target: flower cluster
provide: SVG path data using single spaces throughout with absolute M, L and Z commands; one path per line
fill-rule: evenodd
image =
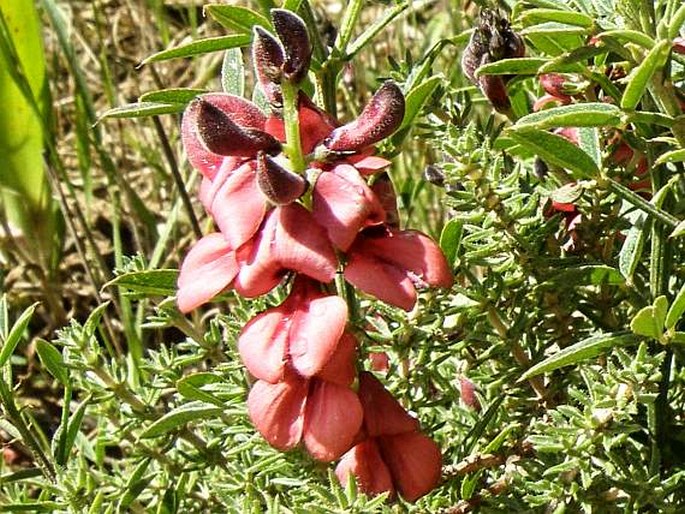
M 189 161 L 203 176 L 199 198 L 219 230 L 200 239 L 184 258 L 178 281 L 178 307 L 186 313 L 229 288 L 246 297 L 258 297 L 285 283 L 291 288 L 283 303 L 260 313 L 245 325 L 238 338 L 239 355 L 255 382 L 248 396 L 248 412 L 256 428 L 273 447 L 286 451 L 301 444 L 314 459 L 329 462 L 342 458 L 336 472 L 343 481 L 351 472 L 363 490 L 371 494 L 386 492 L 412 501 L 434 488 L 440 478 L 441 458 L 437 445 L 419 431 L 418 422 L 406 412 L 374 377 L 357 369 L 360 330 L 349 322 L 347 301 L 337 294 L 333 282 L 337 273 L 360 291 L 410 312 L 417 302 L 417 291 L 430 286 L 450 287 L 453 275 L 441 251 L 429 237 L 417 231 L 399 229 L 392 183 L 380 172 L 391 163 L 373 154 L 373 145 L 392 134 L 402 122 L 405 100 L 397 84 L 385 81 L 356 120 L 342 125 L 315 105 L 299 88 L 309 69 L 311 50 L 306 27 L 300 18 L 285 9 L 272 10 L 274 35 L 262 27 L 255 28 L 252 50 L 258 84 L 272 109 L 267 114 L 245 99 L 225 93 L 202 94 L 191 103 L 183 116 L 182 137 Z

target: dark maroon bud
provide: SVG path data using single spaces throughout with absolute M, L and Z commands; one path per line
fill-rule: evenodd
M 685 54 L 685 37 L 678 37 L 673 40 L 673 51 L 676 53 L 681 54 Z
M 510 107 L 505 85 L 510 77 L 504 76 L 488 76 L 476 77 L 476 71 L 480 66 L 503 59 L 523 57 L 525 53 L 525 47 L 522 37 L 512 30 L 508 20 L 503 15 L 491 10 L 485 10 L 481 13 L 479 23 L 474 31 L 462 57 L 462 69 L 471 82 L 477 85 L 498 111 L 507 111 Z
M 403 120 L 405 108 L 405 99 L 398 85 L 391 81 L 386 81 L 379 89 L 356 120 L 340 127 L 336 128 L 324 142 L 325 146 L 330 150 L 341 152 L 354 152 L 374 144 L 387 137 L 397 130 Z
M 282 97 L 279 86 L 283 74 L 282 70 L 285 58 L 283 48 L 279 41 L 270 33 L 257 25 L 253 30 L 252 56 L 257 80 L 267 100 L 272 104 L 278 105 L 282 104 Z
M 221 155 L 239 157 L 252 157 L 259 151 L 275 154 L 281 151 L 281 145 L 279 141 L 269 134 L 260 130 L 243 128 L 235 123 L 221 110 L 211 103 L 199 98 L 194 101 L 199 103 L 197 115 L 197 133 L 209 151 Z
M 302 81 L 308 72 L 311 60 L 312 50 L 306 26 L 302 19 L 291 11 L 283 9 L 272 9 L 271 14 L 275 31 L 279 38 L 284 49 L 284 62 L 282 68 L 284 76 L 290 81 L 294 83 L 298 83 Z
M 445 183 L 445 176 L 443 170 L 437 166 L 432 164 L 427 166 L 424 170 L 424 178 L 429 182 L 439 187 L 443 187 Z
M 544 179 L 547 175 L 549 171 L 549 167 L 543 160 L 538 157 L 535 158 L 533 169 L 535 174 L 538 179 Z
M 277 205 L 285 205 L 291 203 L 299 198 L 307 189 L 307 182 L 302 176 L 284 168 L 277 163 L 263 152 L 260 152 L 257 156 L 257 182 L 260 189 L 265 196 L 273 203 Z

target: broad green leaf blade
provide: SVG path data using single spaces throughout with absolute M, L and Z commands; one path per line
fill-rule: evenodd
M 630 326 L 631 329 L 635 334 L 658 340 L 662 335 L 662 329 L 658 324 L 656 319 L 654 306 L 650 305 L 641 309 L 634 317 L 631 321 Z
M 632 283 L 632 278 L 642 255 L 644 246 L 645 239 L 651 225 L 646 223 L 646 213 L 639 213 L 627 234 L 619 255 L 619 269 L 621 273 L 626 279 L 627 282 Z
M 622 332 L 593 335 L 592 336 L 570 346 L 565 348 L 530 368 L 525 372 L 519 380 L 519 382 L 541 374 L 550 372 L 559 368 L 579 363 L 597 356 L 606 351 L 616 347 L 633 344 L 637 344 L 641 339 L 634 334 Z
M 66 386 L 69 381 L 69 375 L 60 351 L 47 341 L 40 339 L 36 341 L 36 351 L 43 365 L 53 377 L 57 379 L 61 384 Z
M 439 244 L 448 262 L 451 266 L 455 265 L 456 260 L 462 241 L 464 221 L 457 218 L 455 218 L 448 221 L 444 226 L 440 236 Z
M 205 13 L 209 15 L 226 28 L 231 29 L 243 34 L 251 34 L 253 26 L 260 26 L 271 31 L 272 27 L 271 22 L 264 16 L 248 8 L 236 5 L 214 4 L 209 4 L 204 6 Z
M 234 48 L 226 51 L 223 60 L 221 72 L 221 82 L 223 91 L 240 97 L 244 97 L 245 85 L 245 70 L 241 48 Z
M 542 23 L 526 27 L 520 31 L 520 35 L 530 36 L 541 35 L 554 37 L 575 36 L 585 36 L 589 34 L 589 29 L 568 24 L 555 22 L 545 22 Z
M 667 313 L 664 325 L 667 330 L 671 330 L 675 328 L 685 312 L 685 282 L 676 295 Z
M 197 96 L 208 91 L 203 89 L 183 88 L 169 88 L 171 89 L 166 89 L 148 92 L 141 95 L 138 102 L 148 103 L 179 104 L 187 104 Z
M 177 113 L 185 110 L 185 104 L 175 103 L 145 102 L 137 102 L 110 109 L 102 114 L 97 121 L 98 124 L 103 120 L 109 118 L 133 118 Z
M 679 36 L 682 27 L 685 22 L 685 4 L 682 4 L 679 8 L 674 14 L 669 23 L 668 30 L 668 36 L 670 40 L 674 39 Z
M 475 73 L 477 77 L 483 75 L 534 75 L 538 74 L 540 68 L 548 62 L 549 59 L 528 57 L 530 58 L 520 58 L 504 59 L 483 65 L 478 68 Z
M 655 320 L 656 324 L 660 331 L 662 331 L 665 325 L 665 322 L 669 305 L 668 299 L 665 295 L 661 295 L 655 299 L 653 306 L 654 306 L 654 312 Z
M 160 269 L 127 273 L 119 276 L 107 283 L 102 287 L 116 286 L 124 288 L 130 291 L 147 294 L 165 296 L 172 296 L 176 294 L 176 284 L 178 276 L 178 270 L 166 269 Z
M 221 414 L 222 408 L 202 402 L 191 402 L 172 410 L 150 425 L 140 434 L 139 438 L 151 438 L 161 436 L 179 428 L 190 422 L 215 417 Z
M 0 341 L 2 343 L 2 347 L 0 350 L 0 370 L 11 356 L 22 337 L 32 317 L 35 310 L 39 303 L 36 302 L 25 310 L 13 325 L 8 336 L 4 341 Z
M 593 45 L 585 45 L 571 50 L 560 55 L 549 61 L 538 70 L 540 74 L 552 72 L 577 71 L 583 73 L 586 61 L 596 56 L 608 52 L 605 48 Z
M 519 119 L 515 127 L 527 126 L 538 129 L 544 129 L 560 127 L 617 127 L 621 121 L 621 111 L 617 106 L 605 103 L 583 103 L 560 106 L 547 109 L 529 114 Z
M 640 65 L 629 75 L 629 80 L 621 100 L 621 108 L 629 110 L 635 109 L 646 90 L 654 74 L 664 66 L 671 50 L 671 41 L 663 41 L 652 48 Z
M 572 11 L 562 11 L 554 9 L 549 9 L 537 8 L 524 11 L 520 18 L 522 23 L 526 24 L 544 22 L 557 22 L 587 28 L 591 27 L 594 22 L 593 18 L 585 14 Z
M 154 54 L 145 59 L 141 64 L 142 65 L 152 62 L 157 62 L 171 59 L 188 57 L 245 46 L 250 45 L 251 37 L 248 33 L 233 35 L 205 38 L 165 50 Z
M 440 84 L 444 77 L 441 75 L 435 75 L 424 81 L 407 93 L 405 103 L 405 112 L 402 122 L 398 131 L 412 124 L 413 120 L 417 117 L 426 101 L 435 90 L 439 83 Z
M 597 165 L 591 157 L 581 149 L 563 137 L 552 133 L 524 126 L 520 127 L 515 126 L 506 131 L 515 141 L 531 150 L 548 163 L 570 170 L 576 179 L 595 177 L 599 171 Z

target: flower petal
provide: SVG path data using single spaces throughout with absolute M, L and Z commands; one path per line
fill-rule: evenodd
M 329 296 L 322 298 L 317 298 L 309 301 L 305 300 L 290 316 L 291 322 L 289 329 L 289 349 L 292 365 L 302 376 L 309 377 L 317 373 L 329 362 L 337 347 L 347 321 L 347 307 L 345 301 L 339 296 Z
M 276 209 L 276 227 L 273 253 L 275 258 L 283 268 L 302 273 L 320 282 L 329 282 L 334 278 L 337 266 L 337 259 L 323 229 L 315 223 L 310 212 L 296 202 Z
M 216 192 L 213 196 L 211 207 L 211 213 L 219 229 L 234 248 L 239 248 L 257 232 L 264 218 L 267 208 L 267 200 L 258 187 L 256 179 L 256 164 L 253 160 L 244 164 L 234 171 L 222 182 L 215 180 L 213 184 Z
M 362 407 L 356 394 L 347 387 L 320 380 L 313 379 L 311 383 L 305 410 L 305 421 L 303 433 L 303 441 L 308 452 L 317 460 L 328 462 L 336 459 L 349 449 L 355 437 L 361 426 L 363 417 Z
M 272 384 L 261 380 L 255 383 L 248 396 L 247 403 L 249 416 L 255 426 L 269 444 L 280 450 L 289 450 L 296 446 L 301 440 L 304 422 L 304 408 L 308 385 L 307 381 L 297 378 Z
M 378 442 L 383 459 L 389 469 L 398 492 L 405 500 L 412 502 L 434 489 L 440 481 L 442 460 L 440 449 L 434 441 L 420 432 L 408 432 L 410 433 L 379 437 Z
M 359 389 L 358 393 L 364 412 L 364 426 L 369 436 L 392 435 L 415 431 L 419 429 L 418 421 L 410 415 L 372 374 L 368 372 L 362 372 L 359 377 Z
M 346 164 L 336 166 L 330 171 L 320 173 L 313 189 L 312 202 L 312 213 L 319 224 L 326 228 L 330 240 L 341 250 L 346 251 L 353 242 L 359 232 L 363 227 L 382 223 L 385 219 L 385 212 L 377 197 L 362 178 L 354 167 Z
M 284 371 L 287 360 L 288 325 L 285 319 L 288 314 L 281 306 L 262 312 L 248 322 L 242 330 L 238 339 L 238 347 L 241 358 L 248 371 L 257 378 L 269 382 L 274 383 L 283 379 Z
M 395 495 L 395 491 L 389 469 L 384 463 L 375 439 L 367 439 L 356 445 L 344 455 L 336 467 L 335 474 L 344 487 L 347 483 L 349 475 L 354 476 L 360 490 L 370 496 L 378 495 L 389 491 L 391 499 Z
M 348 260 L 344 272 L 345 279 L 357 288 L 385 302 L 408 311 L 412 309 L 416 301 L 416 291 L 411 281 L 404 270 L 399 269 L 376 257 L 365 252 L 355 244 L 348 254 Z
M 234 252 L 231 246 L 220 233 L 212 233 L 197 241 L 186 256 L 181 266 L 178 282 L 177 302 L 180 311 L 186 313 L 208 301 L 231 284 L 238 272 L 238 266 Z
M 325 365 L 316 375 L 318 378 L 347 387 L 351 386 L 357 376 L 356 369 L 356 350 L 358 342 L 352 333 L 346 332 L 341 337 L 337 344 L 336 350 Z

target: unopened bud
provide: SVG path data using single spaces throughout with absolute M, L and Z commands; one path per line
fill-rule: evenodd
M 302 176 L 284 168 L 271 158 L 261 151 L 257 156 L 257 183 L 261 191 L 271 202 L 277 205 L 285 205 L 291 203 L 304 194 L 307 188 L 307 182 Z
M 405 99 L 398 85 L 391 81 L 386 81 L 374 95 L 356 120 L 334 130 L 323 144 L 330 150 L 343 152 L 350 151 L 357 151 L 374 144 L 391 135 L 400 125 L 404 117 L 405 105 Z
M 235 123 L 220 109 L 208 101 L 199 98 L 194 101 L 197 106 L 197 132 L 200 138 L 209 151 L 219 155 L 239 157 L 252 157 L 259 151 L 275 154 L 281 151 L 281 145 L 279 141 L 269 134 L 260 130 L 249 128 L 243 128 Z
M 279 85 L 282 78 L 282 69 L 285 59 L 283 47 L 277 39 L 267 31 L 259 26 L 255 26 L 253 30 L 252 56 L 257 79 L 265 96 L 271 104 L 282 104 L 282 98 Z
M 306 25 L 302 19 L 291 11 L 283 9 L 272 9 L 271 12 L 274 28 L 280 40 L 284 50 L 284 62 L 282 68 L 284 76 L 290 81 L 294 83 L 299 83 L 307 74 L 311 60 L 312 49 L 307 31 Z

